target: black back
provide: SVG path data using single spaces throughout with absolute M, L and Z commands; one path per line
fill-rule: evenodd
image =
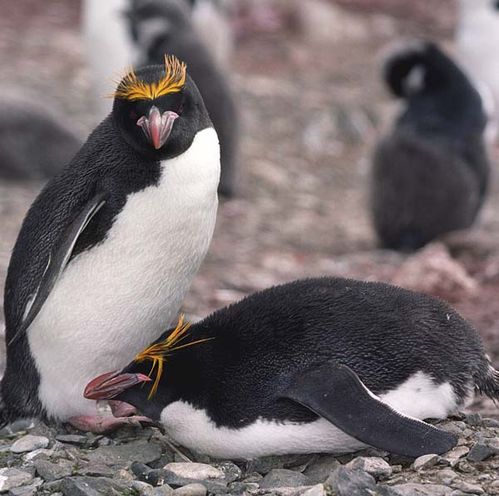
M 226 78 L 195 31 L 191 23 L 188 10 L 181 7 L 184 2 L 176 0 L 159 1 L 155 0 L 131 0 L 129 17 L 131 34 L 141 53 L 141 64 L 153 64 L 161 62 L 165 54 L 172 54 L 186 62 L 189 73 L 195 82 L 202 96 L 211 119 L 219 137 L 221 149 L 221 176 L 219 192 L 226 196 L 232 196 L 235 190 L 237 163 L 238 135 L 238 116 L 232 92 Z
M 489 177 L 489 163 L 483 136 L 487 120 L 479 93 L 458 66 L 432 43 L 421 43 L 398 54 L 387 61 L 384 74 L 387 84 L 394 94 L 406 100 L 407 106 L 397 118 L 392 132 L 380 142 L 374 155 L 371 194 L 371 205 L 375 229 L 383 246 L 395 249 L 416 249 L 446 232 L 469 227 L 474 221 L 484 201 Z M 420 82 L 415 84 L 410 82 L 416 71 L 420 72 Z
M 474 329 L 446 304 L 428 296 L 415 293 L 385 284 L 333 278 L 324 278 L 298 281 L 262 291 L 217 312 L 191 327 L 191 340 L 214 337 L 210 340 L 173 353 L 166 360 L 162 381 L 155 399 L 147 400 L 149 384 L 137 386 L 116 397 L 135 405 L 146 414 L 157 418 L 164 406 L 179 399 L 206 410 L 216 424 L 236 428 L 250 424 L 258 418 L 309 421 L 317 417 L 307 409 L 281 396 L 300 373 L 331 360 L 350 367 L 373 393 L 380 394 L 393 389 L 418 371 L 428 374 L 437 382 L 449 381 L 460 399 L 467 394 L 466 384 L 475 379 L 479 381 L 487 374 L 487 364 L 480 339 Z M 129 365 L 124 371 L 149 373 L 151 364 L 147 361 Z

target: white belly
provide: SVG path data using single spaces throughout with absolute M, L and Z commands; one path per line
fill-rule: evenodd
M 172 440 L 192 450 L 219 458 L 248 459 L 270 455 L 313 453 L 325 453 L 340 454 L 357 451 L 366 447 L 365 444 L 348 435 L 323 418 L 307 424 L 300 424 L 287 422 L 279 423 L 260 419 L 255 423 L 240 429 L 232 429 L 224 427 L 217 427 L 203 410 L 196 409 L 184 402 L 178 401 L 169 405 L 162 411 L 161 421 Z M 444 418 L 455 410 L 457 406 L 456 397 L 449 383 L 435 385 L 431 378 L 419 371 L 393 391 L 379 397 L 398 412 L 418 419 L 435 418 Z
M 209 247 L 216 219 L 219 166 L 218 140 L 214 129 L 205 129 L 197 135 L 190 149 L 181 156 L 162 164 L 162 174 L 159 184 L 130 195 L 103 242 L 75 258 L 68 266 L 28 331 L 29 342 L 41 379 L 39 396 L 49 415 L 62 419 L 77 415 L 95 413 L 95 402 L 83 399 L 82 392 L 87 382 L 99 373 L 124 367 L 142 349 L 166 330 L 175 318 L 185 294 Z

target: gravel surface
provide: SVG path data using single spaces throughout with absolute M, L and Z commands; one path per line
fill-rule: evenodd
M 341 20 L 321 31 L 324 39 L 291 22 L 276 30 L 242 35 L 237 47 L 231 75 L 243 119 L 240 197 L 221 204 L 213 245 L 185 303 L 185 309 L 194 319 L 257 289 L 303 276 L 332 275 L 393 282 L 446 298 L 479 330 L 495 365 L 499 367 L 499 220 L 498 179 L 494 172 L 490 194 L 479 222 L 472 231 L 448 237 L 411 256 L 378 250 L 372 230 L 366 203 L 371 151 L 389 125 L 398 107 L 384 91 L 379 78 L 381 55 L 388 45 L 405 35 L 431 36 L 452 51 L 452 34 L 455 16 L 452 0 L 398 2 L 391 0 L 340 0 L 352 10 L 342 12 Z M 307 495 L 322 495 L 326 489 L 341 495 L 430 495 L 499 494 L 497 428 L 493 421 L 464 418 L 444 424 L 461 435 L 460 446 L 448 455 L 417 460 L 414 466 L 408 461 L 370 452 L 350 463 L 351 457 L 292 457 L 222 465 L 201 459 L 224 473 L 224 477 L 204 480 L 184 476 L 164 466 L 184 460 L 167 446 L 157 429 L 125 430 L 110 437 L 81 435 L 38 425 L 29 434 L 46 438 L 49 443 L 30 452 L 14 453 L 10 448 L 21 434 L 1 438 L 0 445 L 0 491 L 18 495 L 34 494 L 37 490 L 47 494 L 109 494 L 123 491 L 127 494 L 203 494 L 207 493 Z M 79 2 L 75 0 L 9 0 L 0 17 L 0 86 L 26 93 L 70 117 L 75 128 L 85 135 L 95 123 L 90 110 L 89 82 L 78 25 Z M 11 250 L 24 214 L 42 185 L 0 182 L 0 280 L 4 279 Z M 488 418 L 499 418 L 498 409 L 488 400 L 478 400 L 472 408 Z M 491 150 L 495 164 L 499 156 L 498 150 Z M 327 36 L 341 29 L 342 37 Z M 0 369 L 5 357 L 0 351 Z

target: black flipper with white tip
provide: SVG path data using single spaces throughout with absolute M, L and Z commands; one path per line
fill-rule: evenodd
M 336 362 L 329 362 L 324 365 L 299 375 L 294 382 L 285 392 L 283 396 L 300 403 L 332 423 L 341 430 L 358 440 L 374 447 L 404 456 L 415 457 L 431 453 L 440 454 L 448 451 L 457 445 L 457 436 L 422 421 L 397 412 L 370 392 L 353 370 Z
M 98 193 L 90 200 L 85 205 L 61 237 L 59 241 L 54 247 L 49 257 L 46 268 L 28 311 L 22 323 L 13 338 L 8 342 L 8 346 L 15 342 L 18 337 L 27 330 L 40 311 L 49 295 L 68 263 L 79 236 L 84 230 L 94 216 L 105 203 L 106 193 Z

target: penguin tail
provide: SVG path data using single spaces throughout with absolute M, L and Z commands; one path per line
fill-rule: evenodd
M 1 388 L 0 389 L 0 429 L 4 428 L 6 425 L 10 423 L 7 411 L 2 395 Z
M 497 370 L 489 364 L 486 374 L 480 378 L 477 382 L 477 388 L 480 393 L 485 395 L 489 397 L 493 400 L 499 400 L 499 371 Z

